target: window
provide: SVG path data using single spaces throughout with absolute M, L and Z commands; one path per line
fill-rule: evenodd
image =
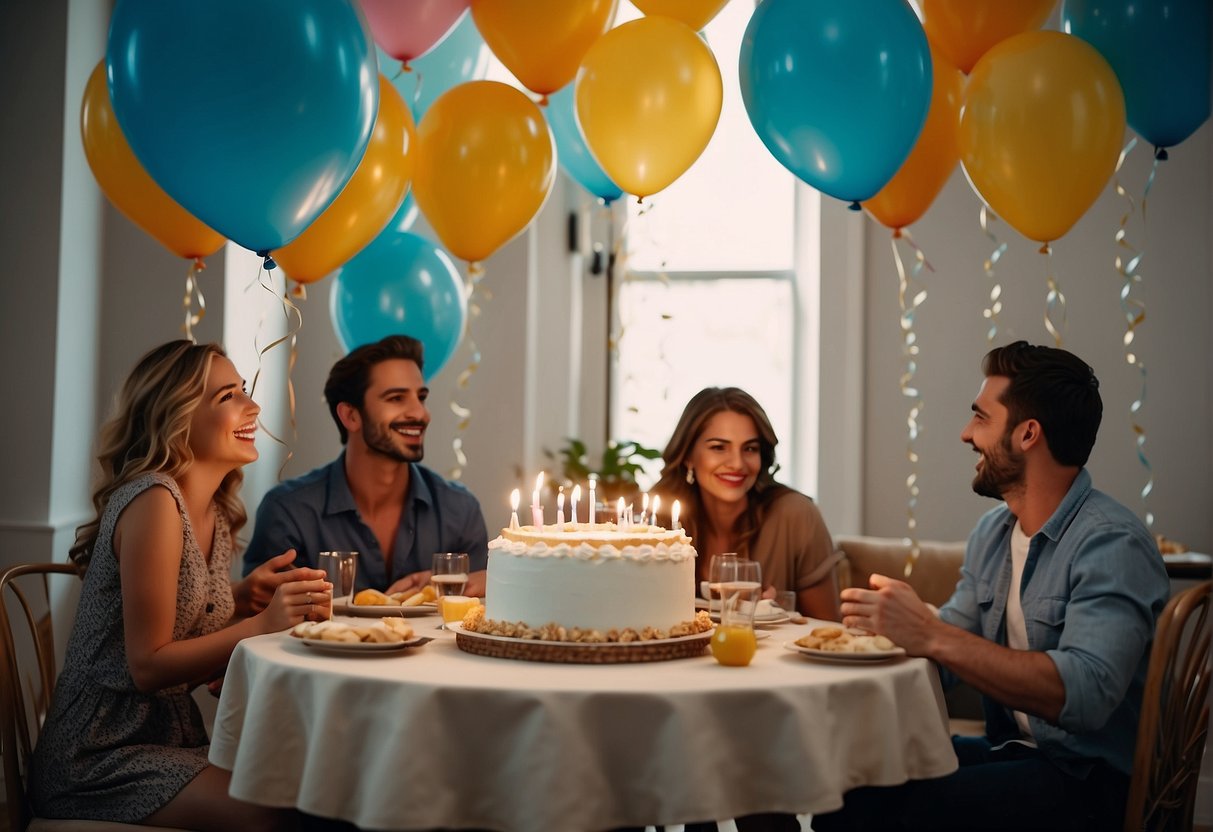
M 725 92 L 720 122 L 706 151 L 678 181 L 640 205 L 628 198 L 624 271 L 619 277 L 615 377 L 611 388 L 612 438 L 634 440 L 659 449 L 665 445 L 688 399 L 705 386 L 741 386 L 763 405 L 781 442 L 777 451 L 781 481 L 811 490 L 810 471 L 797 472 L 796 441 L 809 441 L 808 432 L 793 430 L 801 419 L 797 343 L 796 230 L 798 226 L 796 179 L 770 155 L 752 128 L 742 102 L 738 80 L 738 52 L 754 4 L 747 2 L 729 3 L 704 31 L 721 69 Z M 648 470 L 653 481 L 660 469 L 660 460 Z

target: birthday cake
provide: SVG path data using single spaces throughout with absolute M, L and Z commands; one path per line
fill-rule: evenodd
M 642 641 L 692 635 L 712 627 L 706 616 L 697 617 L 694 608 L 695 550 L 685 532 L 649 525 L 567 523 L 502 529 L 501 535 L 489 543 L 485 607 L 474 610 L 464 621 L 464 628 L 476 632 L 547 641 L 601 642 Z

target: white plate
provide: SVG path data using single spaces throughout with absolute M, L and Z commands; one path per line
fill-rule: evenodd
M 427 637 L 415 637 L 407 641 L 390 643 L 370 642 L 344 642 L 294 637 L 299 639 L 307 646 L 321 651 L 348 654 L 358 654 L 396 652 L 409 648 L 421 646 L 433 640 Z
M 818 650 L 797 645 L 794 641 L 788 641 L 784 643 L 784 648 L 815 660 L 835 663 L 856 664 L 879 662 L 901 657 L 906 655 L 904 648 L 897 647 L 891 650 L 870 652 L 837 652 Z
M 336 603 L 333 608 L 334 614 L 362 617 L 373 617 L 378 618 L 388 616 L 414 617 L 437 614 L 437 605 L 432 603 L 425 603 L 411 606 L 393 605 L 352 605 L 344 603 Z
M 787 613 L 781 613 L 777 615 L 763 617 L 755 616 L 753 620 L 754 626 L 759 627 L 768 627 L 788 623 L 791 619 Z M 719 612 L 710 612 L 709 615 L 713 622 L 719 623 L 720 617 Z

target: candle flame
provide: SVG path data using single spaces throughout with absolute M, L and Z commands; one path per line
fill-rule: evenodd
M 579 502 L 581 495 L 581 490 L 580 485 L 574 485 L 572 492 L 572 499 L 574 503 Z
M 543 487 L 544 479 L 545 475 L 542 470 L 537 476 L 536 481 L 535 492 L 538 493 L 542 491 Z
M 675 529 L 679 529 L 680 505 L 679 500 L 675 500 L 672 505 L 671 513 L 672 523 Z
M 518 509 L 520 502 L 520 490 L 516 488 L 512 490 L 510 497 L 511 506 L 514 511 Z
M 659 495 L 654 495 L 652 499 L 652 524 L 656 526 L 656 520 L 659 508 L 660 500 Z
M 565 502 L 565 495 L 562 485 L 558 493 L 558 509 L 563 510 Z
M 650 499 L 649 495 L 646 491 L 642 496 L 642 512 L 647 512 L 649 507 Z

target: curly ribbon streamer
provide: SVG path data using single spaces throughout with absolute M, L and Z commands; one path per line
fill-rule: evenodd
M 1137 328 L 1146 320 L 1145 302 L 1131 296 L 1134 286 L 1143 282 L 1138 269 L 1145 255 L 1145 242 L 1148 235 L 1147 214 L 1148 196 L 1156 178 L 1159 162 L 1167 159 L 1165 150 L 1156 149 L 1152 166 L 1141 197 L 1141 210 L 1143 243 L 1140 251 L 1127 241 L 1127 226 L 1136 208 L 1136 203 L 1121 184 L 1120 173 L 1126 158 L 1136 147 L 1138 140 L 1135 136 L 1127 143 L 1118 160 L 1114 176 L 1115 192 L 1127 201 L 1128 207 L 1121 219 L 1114 239 L 1119 250 L 1115 258 L 1115 268 L 1124 281 L 1120 293 L 1120 302 L 1126 326 L 1123 342 L 1126 362 L 1139 371 L 1141 382 L 1140 393 L 1130 405 L 1129 414 L 1138 458 L 1147 475 L 1147 481 L 1139 493 L 1145 510 L 1145 521 L 1148 528 L 1153 529 L 1154 515 L 1150 509 L 1148 499 L 1152 492 L 1154 483 L 1152 467 L 1144 451 L 1147 438 L 1145 427 L 1140 422 L 1138 417 L 1146 401 L 1147 385 L 1147 369 L 1133 348 Z
M 1066 299 L 1054 274 L 1051 245 L 1044 243 L 1039 251 L 1046 256 L 1046 278 L 1048 290 L 1046 297 L 1045 326 L 1054 339 L 1056 347 L 1061 348 L 1063 341 L 1063 336 L 1067 322 Z
M 492 293 L 490 289 L 481 285 L 485 275 L 484 267 L 479 262 L 471 262 L 468 267 L 465 286 L 468 309 L 468 315 L 464 333 L 464 338 L 471 356 L 469 363 L 456 379 L 456 390 L 467 390 L 470 380 L 479 368 L 481 361 L 481 354 L 478 346 L 472 336 L 472 322 L 482 314 L 481 304 L 478 297 L 486 303 L 492 300 Z M 468 461 L 463 445 L 462 434 L 470 425 L 472 410 L 458 402 L 458 393 L 454 393 L 449 403 L 450 410 L 457 418 L 456 435 L 452 442 L 452 449 L 457 464 L 448 471 L 448 479 L 459 480 Z
M 293 371 L 297 361 L 297 334 L 302 326 L 302 312 L 291 300 L 292 293 L 297 297 L 306 297 L 306 292 L 298 294 L 299 285 L 295 291 L 286 289 L 286 279 L 284 274 L 284 285 L 281 295 L 274 285 L 270 270 L 275 267 L 267 254 L 262 265 L 254 282 L 279 300 L 287 323 L 287 333 L 264 347 L 258 345 L 264 318 L 259 322 L 258 333 L 254 338 L 254 347 L 257 351 L 258 364 L 248 395 L 253 398 L 261 374 L 264 357 L 270 350 L 285 342 L 289 342 L 288 366 L 286 375 L 288 408 L 288 423 L 292 443 L 297 438 L 296 399 L 293 384 Z M 291 445 L 268 428 L 259 414 L 257 424 L 262 431 L 286 450 L 286 455 L 278 471 L 278 480 L 282 479 L 287 465 L 294 455 Z
M 1001 300 L 1002 288 L 995 275 L 995 267 L 1007 249 L 1007 243 L 999 241 L 991 229 L 991 222 L 999 219 L 984 205 L 980 208 L 979 220 L 982 231 L 996 247 L 984 262 L 983 267 L 985 275 L 992 283 L 989 297 L 990 303 L 983 312 L 983 316 L 990 322 L 990 327 L 987 333 L 987 342 L 993 343 L 998 331 L 998 316 L 1003 308 Z
M 186 338 L 196 344 L 196 339 L 192 330 L 202 321 L 206 313 L 206 306 L 205 299 L 200 286 L 200 274 L 206 267 L 206 263 L 199 257 L 195 257 L 191 263 L 186 277 L 183 302 L 184 314 L 183 331 Z M 193 300 L 197 297 L 198 313 L 193 313 Z
M 920 493 L 918 471 L 919 456 L 915 444 L 921 430 L 919 421 L 924 405 L 920 390 L 912 384 L 916 372 L 920 350 L 915 329 L 915 318 L 918 310 L 927 297 L 927 290 L 917 282 L 924 269 L 934 271 L 921 249 L 906 230 L 898 229 L 893 232 L 891 244 L 898 277 L 898 291 L 902 348 L 905 369 L 899 379 L 899 386 L 902 396 L 909 400 L 909 409 L 907 417 L 907 458 L 910 464 L 910 472 L 906 479 L 907 497 L 907 542 L 910 547 L 904 567 L 904 576 L 909 579 L 920 553 L 920 546 L 917 534 L 916 510 Z M 914 251 L 915 261 L 907 273 L 898 244 L 899 239 L 903 241 Z

